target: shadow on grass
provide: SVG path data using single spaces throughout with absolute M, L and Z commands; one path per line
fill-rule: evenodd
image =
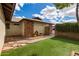
M 69 38 L 62 36 L 64 37 L 59 36 L 55 36 L 57 37 L 51 38 L 49 39 L 56 40 L 57 40 L 65 42 L 74 44 L 79 45 L 79 40 Z

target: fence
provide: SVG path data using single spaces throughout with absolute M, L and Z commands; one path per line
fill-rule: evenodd
M 78 39 L 79 39 L 79 23 L 65 23 L 63 24 L 57 24 L 56 27 L 56 36 L 62 36 L 71 38 Z

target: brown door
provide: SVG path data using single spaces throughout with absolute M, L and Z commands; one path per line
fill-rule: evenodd
M 29 21 L 26 21 L 25 24 L 25 36 L 28 37 L 32 37 L 33 35 L 33 22 Z
M 45 35 L 49 35 L 50 33 L 50 27 L 48 26 L 46 27 L 45 28 Z

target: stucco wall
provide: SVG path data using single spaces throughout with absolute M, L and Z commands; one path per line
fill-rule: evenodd
M 56 31 L 55 35 L 56 33 L 56 36 L 59 36 L 69 38 L 76 40 L 79 40 L 79 33 L 67 32 L 60 32 Z
M 0 53 L 3 46 L 5 37 L 5 19 L 3 13 L 2 7 L 0 3 Z
M 10 28 L 6 30 L 6 36 L 14 36 L 23 35 L 22 32 L 22 31 L 23 27 L 22 29 L 23 24 L 21 23 L 18 24 L 20 25 L 14 25 L 17 23 L 10 23 Z
M 35 22 L 34 23 L 34 34 L 36 30 L 37 31 L 39 32 L 37 33 L 41 33 L 44 34 L 45 32 L 45 27 L 50 25 L 48 24 L 41 23 Z

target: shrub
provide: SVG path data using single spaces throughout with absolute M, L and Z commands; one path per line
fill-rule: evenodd
M 56 24 L 56 31 L 63 32 L 72 32 L 79 33 L 79 23 L 65 23 L 63 24 Z

